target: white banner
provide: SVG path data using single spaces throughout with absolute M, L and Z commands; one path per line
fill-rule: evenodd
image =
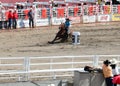
M 65 22 L 65 18 L 52 18 L 52 25 L 60 25 L 60 24 Z
M 65 0 L 65 2 L 69 2 L 76 3 L 85 2 L 88 3 L 86 2 L 96 3 L 96 0 Z
M 96 22 L 96 16 L 94 15 L 92 16 L 83 16 L 83 23 L 91 23 Z
M 17 27 L 20 28 L 30 27 L 29 26 L 29 20 L 26 20 L 18 19 L 17 23 Z
M 49 19 L 37 19 L 36 22 L 36 26 L 48 26 L 50 21 Z
M 69 17 L 71 21 L 71 24 L 80 23 L 81 21 L 81 17 Z
M 110 21 L 110 15 L 98 15 L 98 22 L 103 22 Z

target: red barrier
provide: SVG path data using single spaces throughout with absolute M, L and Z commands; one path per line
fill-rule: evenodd
M 5 12 L 6 20 L 8 20 L 8 15 L 9 11 L 7 11 Z
M 77 15 L 79 10 L 78 7 L 75 7 L 74 10 L 74 14 L 75 18 L 77 16 L 79 15 Z
M 89 6 L 91 7 L 88 7 L 88 13 L 89 15 L 93 15 L 93 6 Z
M 41 18 L 44 18 L 42 19 L 47 18 L 47 9 L 42 9 L 42 13 Z
M 120 13 L 120 5 L 117 6 L 118 10 L 117 9 L 118 13 L 119 15 Z
M 26 9 L 23 11 L 25 15 L 25 18 L 23 19 L 27 20 L 28 18 L 28 14 L 29 10 L 27 9 Z
M 58 14 L 57 12 L 58 19 L 60 17 L 64 17 L 64 8 L 61 8 L 57 9 Z
M 110 12 L 109 7 L 110 6 L 106 6 L 102 7 L 104 8 L 104 14 L 109 14 L 109 10 Z

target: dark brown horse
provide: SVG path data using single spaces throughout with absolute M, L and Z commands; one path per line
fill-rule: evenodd
M 63 23 L 61 23 L 59 27 L 59 30 L 55 37 L 52 41 L 48 41 L 48 43 L 52 44 L 61 42 L 65 42 L 67 40 L 68 36 L 68 34 L 66 30 L 65 29 L 65 24 Z M 58 42 L 58 40 L 59 40 L 59 41 Z

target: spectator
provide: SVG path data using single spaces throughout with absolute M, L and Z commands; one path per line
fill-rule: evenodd
M 8 17 L 8 29 L 11 29 L 12 22 L 12 18 L 13 16 L 12 17 L 12 12 L 13 11 L 9 10 Z
M 102 70 L 103 70 L 103 74 L 105 78 L 106 84 L 108 86 L 114 86 L 112 82 L 112 76 L 113 78 L 112 69 L 110 65 L 111 62 L 109 60 L 105 60 L 103 63 Z
M 29 13 L 28 11 L 29 22 L 29 26 L 31 29 L 31 25 L 33 29 L 34 27 L 34 12 L 33 14 L 32 9 L 30 9 Z
M 18 15 L 16 11 L 17 10 L 14 10 L 13 15 L 13 29 L 16 29 L 17 25 L 17 21 Z
M 111 61 L 111 65 L 110 65 L 112 68 L 112 72 L 114 77 L 118 75 L 119 73 L 119 71 L 117 65 L 117 61 L 114 57 Z M 114 86 L 117 86 L 117 84 L 114 84 Z

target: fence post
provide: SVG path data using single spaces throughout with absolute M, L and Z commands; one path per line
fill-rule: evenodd
M 51 0 L 49 2 L 49 7 L 50 5 L 49 9 L 50 7 L 50 13 L 49 17 L 50 21 L 49 23 L 52 29 L 52 4 Z
M 65 14 L 66 16 L 64 17 L 68 18 L 69 17 L 68 12 L 68 3 L 64 2 L 66 3 Z
M 37 26 L 36 21 L 37 23 L 36 19 L 37 21 L 37 14 L 36 16 L 37 13 L 36 8 L 37 10 L 36 5 L 33 5 L 34 9 L 34 26 L 36 27 Z
M 53 68 L 53 58 L 50 58 L 50 70 L 54 69 Z M 53 79 L 56 79 L 56 76 L 54 70 L 52 73 L 50 72 L 51 77 L 53 74 Z
M 118 63 L 117 65 L 119 68 L 120 62 L 120 56 L 118 56 L 117 59 Z
M 74 57 L 72 57 L 72 68 L 74 68 Z
M 98 2 L 96 2 L 96 22 L 98 22 L 98 18 L 99 8 Z
M 84 20 L 83 21 L 84 12 L 84 3 L 82 1 L 81 6 L 81 10 L 82 8 L 81 12 L 82 20 L 81 20 L 83 24 Z
M 93 66 L 96 67 L 98 66 L 99 60 L 99 56 L 95 55 L 94 57 L 93 55 Z
M 29 57 L 25 57 L 24 60 L 24 70 L 25 72 L 24 79 L 22 80 L 27 81 L 29 80 L 30 73 L 29 75 L 30 65 L 30 58 Z

